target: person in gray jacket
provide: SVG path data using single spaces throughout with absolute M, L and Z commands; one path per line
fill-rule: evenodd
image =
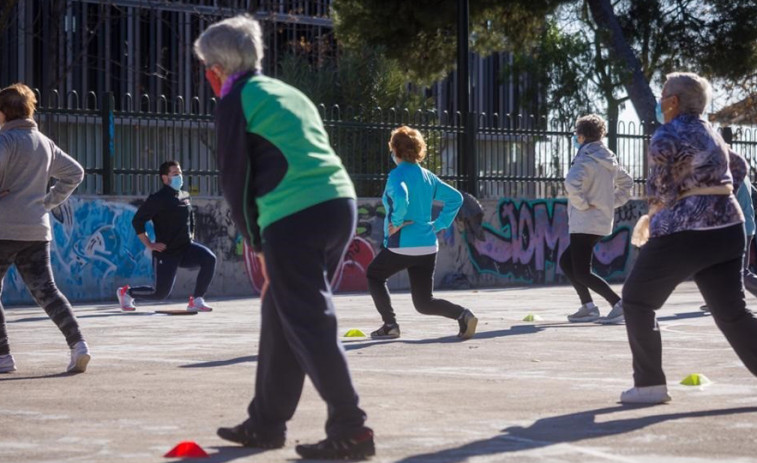
M 70 303 L 56 286 L 50 264 L 50 243 L 52 236 L 48 212 L 65 201 L 83 179 L 84 172 L 81 166 L 38 130 L 33 117 L 36 101 L 35 95 L 25 84 L 15 84 L 0 90 L 0 294 L 2 290 L 2 282 L 10 266 L 14 264 L 33 297 L 62 332 L 70 349 L 71 357 L 67 372 L 84 372 L 90 359 L 89 348 L 81 333 Z M 16 370 L 14 358 L 10 353 L 3 308 L 0 302 L 0 374 Z M 47 190 L 51 178 L 57 179 L 56 183 Z
M 578 150 L 565 180 L 565 187 L 568 198 L 568 210 L 570 241 L 559 262 L 561 268 L 576 290 L 582 305 L 576 313 L 568 316 L 569 322 L 588 322 L 597 321 L 604 324 L 620 324 L 624 322 L 621 299 L 603 279 L 591 270 L 594 245 L 613 231 L 614 209 L 623 205 L 630 199 L 633 180 L 617 161 L 616 155 L 605 146 L 602 140 L 606 133 L 605 121 L 599 115 L 591 114 L 577 119 L 573 140 Z M 612 308 L 606 317 L 600 318 L 600 313 L 591 296 L 590 289 L 608 301 Z

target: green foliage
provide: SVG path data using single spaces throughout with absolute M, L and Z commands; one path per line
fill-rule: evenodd
M 357 49 L 364 46 L 379 46 L 385 49 L 388 57 L 397 62 L 410 80 L 417 83 L 427 84 L 444 77 L 454 68 L 457 45 L 457 1 L 427 0 L 334 0 L 332 5 L 334 11 L 336 37 L 346 48 Z M 560 4 L 569 0 L 513 0 L 506 2 L 494 0 L 470 0 L 470 45 L 472 50 L 483 56 L 499 51 L 514 50 L 531 47 L 538 39 L 547 14 Z
M 429 107 L 433 103 L 421 93 L 412 91 L 400 69 L 384 55 L 381 49 L 365 47 L 357 50 L 345 50 L 336 58 L 326 58 L 314 64 L 306 54 L 288 54 L 281 59 L 278 77 L 303 91 L 314 102 L 323 104 L 328 107 L 338 105 L 343 108 L 408 108 L 412 111 Z
M 430 99 L 407 84 L 404 73 L 380 49 L 364 47 L 357 50 L 345 50 L 336 58 L 327 58 L 314 62 L 307 53 L 291 54 L 281 59 L 278 77 L 301 90 L 314 102 L 321 105 L 325 125 L 334 148 L 360 188 L 359 196 L 376 197 L 382 194 L 387 172 L 394 166 L 390 159 L 387 145 L 391 130 L 403 124 L 410 125 L 422 131 L 427 139 L 429 154 L 438 151 L 438 140 L 428 136 L 428 128 L 435 125 L 437 118 Z M 437 171 L 441 168 L 438 156 L 430 156 L 424 165 L 431 170 Z

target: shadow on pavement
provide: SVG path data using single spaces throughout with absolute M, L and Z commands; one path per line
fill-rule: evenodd
M 362 349 L 368 347 L 392 343 L 415 344 L 448 343 L 458 343 L 463 342 L 455 335 L 426 339 L 415 339 L 411 340 L 403 339 L 377 340 L 370 340 L 348 341 L 342 343 L 346 351 Z M 538 326 L 530 325 L 517 325 L 507 329 L 490 331 L 478 332 L 473 339 L 486 339 L 507 336 L 525 334 L 532 334 L 542 330 Z M 251 355 L 225 360 L 221 360 L 182 365 L 179 368 L 205 368 L 225 366 L 247 362 L 253 362 L 257 361 L 258 355 Z
M 22 380 L 45 379 L 49 379 L 67 377 L 74 376 L 80 374 L 80 373 L 61 372 L 61 373 L 50 374 L 37 376 L 18 376 L 12 373 L 6 374 L 0 374 L 0 382 L 5 381 Z
M 474 456 L 493 455 L 520 451 L 566 443 L 571 443 L 630 432 L 665 421 L 690 418 L 702 418 L 712 416 L 748 413 L 757 413 L 757 407 L 744 407 L 714 410 L 663 414 L 625 419 L 621 419 L 599 423 L 594 422 L 597 416 L 627 410 L 643 408 L 657 409 L 662 406 L 625 406 L 617 406 L 549 417 L 538 420 L 529 427 L 513 426 L 501 430 L 504 434 L 494 436 L 488 439 L 471 442 L 461 446 L 444 450 L 411 456 L 398 461 L 397 463 L 416 463 L 432 461 L 438 463 L 450 463 L 463 462 Z
M 234 358 L 226 360 L 221 360 L 182 365 L 179 368 L 206 368 L 224 366 L 247 362 L 253 362 L 257 361 L 258 355 L 249 355 L 251 356 L 246 356 Z
M 657 317 L 657 321 L 671 321 L 676 320 L 696 318 L 708 317 L 712 316 L 708 312 L 700 311 L 695 312 L 677 313 L 675 315 L 671 315 L 662 317 Z
M 260 449 L 249 448 L 238 446 L 216 446 L 218 447 L 210 447 L 218 451 L 214 453 L 208 453 L 208 457 L 202 458 L 201 461 L 205 463 L 222 463 L 229 462 L 234 460 L 248 457 L 259 454 L 266 450 Z M 196 458 L 183 458 L 174 461 L 185 462 L 195 462 L 199 460 Z

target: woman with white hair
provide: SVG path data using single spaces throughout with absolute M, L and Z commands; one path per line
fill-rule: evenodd
M 301 394 L 306 373 L 328 406 L 327 438 L 315 444 L 299 444 L 295 449 L 303 458 L 326 459 L 362 459 L 375 453 L 373 431 L 365 426 L 366 414 L 358 406 L 358 396 L 353 386 L 343 348 L 339 342 L 330 282 L 354 233 L 356 222 L 356 194 L 352 183 L 338 156 L 334 153 L 316 107 L 304 94 L 280 81 L 260 74 L 263 51 L 260 26 L 251 16 L 241 15 L 212 24 L 195 42 L 193 50 L 206 67 L 206 76 L 219 100 L 216 107 L 217 161 L 222 189 L 236 226 L 260 257 L 266 280 L 261 295 L 261 320 L 255 396 L 248 408 L 249 419 L 233 428 L 219 428 L 218 435 L 226 440 L 257 448 L 278 448 L 284 446 L 287 422 L 293 415 Z
M 701 117 L 709 102 L 711 89 L 707 80 L 693 73 L 673 73 L 668 75 L 657 107 L 658 121 L 664 124 L 654 134 L 649 147 L 649 172 L 647 188 L 650 211 L 649 240 L 642 246 L 635 264 L 623 287 L 622 298 L 628 336 L 633 358 L 634 387 L 622 393 L 620 399 L 623 403 L 662 403 L 670 400 L 662 367 L 662 350 L 660 333 L 654 312 L 661 307 L 677 285 L 692 276 L 710 309 L 715 322 L 742 361 L 753 374 L 757 375 L 757 321 L 746 307 L 741 274 L 745 243 L 744 218 L 733 192 L 741 183 L 746 173 L 746 161 L 729 148 L 708 122 Z

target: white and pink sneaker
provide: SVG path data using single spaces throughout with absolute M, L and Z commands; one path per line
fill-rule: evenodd
M 133 311 L 137 309 L 134 303 L 134 299 L 128 294 L 129 285 L 125 285 L 117 289 L 117 296 L 120 306 L 123 311 Z
M 190 297 L 189 302 L 187 308 L 188 311 L 197 312 L 199 311 L 204 312 L 210 312 L 214 308 L 206 304 L 203 297 Z

